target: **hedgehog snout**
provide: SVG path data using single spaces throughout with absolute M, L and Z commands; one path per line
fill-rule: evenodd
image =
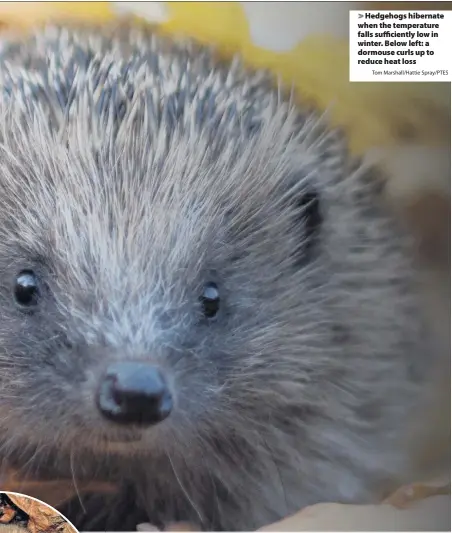
M 167 382 L 161 371 L 154 366 L 144 363 L 127 361 L 129 362 L 118 362 L 110 364 L 100 379 L 96 395 L 96 404 L 101 414 L 110 421 L 122 425 L 132 425 L 149 426 L 161 422 L 169 416 L 173 407 L 173 398 Z

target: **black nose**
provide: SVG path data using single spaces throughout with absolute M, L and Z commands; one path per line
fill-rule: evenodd
M 97 396 L 97 405 L 102 414 L 111 421 L 122 424 L 152 425 L 162 421 L 170 414 L 173 406 L 172 396 L 162 375 L 157 368 L 144 364 L 129 362 L 111 364 L 101 380 Z

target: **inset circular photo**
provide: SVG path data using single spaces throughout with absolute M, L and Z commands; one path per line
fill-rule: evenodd
M 32 497 L 20 493 L 12 492 L 0 492 L 0 533 L 79 533 L 76 529 L 62 514 L 52 507 L 45 503 Z

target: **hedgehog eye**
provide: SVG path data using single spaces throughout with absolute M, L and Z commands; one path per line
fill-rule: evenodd
M 34 272 L 30 270 L 22 270 L 15 279 L 14 294 L 17 303 L 22 306 L 27 307 L 34 306 L 37 304 L 39 292 L 38 287 L 38 281 Z
M 200 299 L 205 317 L 212 318 L 218 313 L 220 305 L 220 296 L 218 288 L 216 284 L 212 282 L 208 282 L 204 287 L 204 289 Z

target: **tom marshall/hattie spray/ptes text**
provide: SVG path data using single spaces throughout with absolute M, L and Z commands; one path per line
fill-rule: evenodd
M 372 73 L 376 76 L 381 75 L 411 75 L 411 76 L 415 75 L 420 76 L 418 75 L 427 76 L 448 76 L 449 72 L 448 70 L 438 70 L 434 71 L 422 70 L 397 70 L 393 71 L 385 70 L 380 70 L 382 71 L 372 69 Z

